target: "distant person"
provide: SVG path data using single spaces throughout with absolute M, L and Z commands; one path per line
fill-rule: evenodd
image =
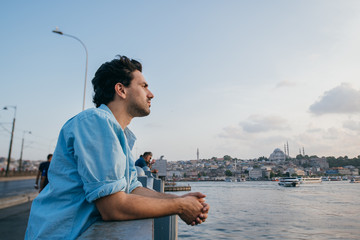
M 143 155 L 140 155 L 138 160 L 136 160 L 135 165 L 136 166 L 140 167 L 141 168 L 145 167 L 147 165 Z
M 38 188 L 40 193 L 48 183 L 48 180 L 47 175 L 51 160 L 53 155 L 51 154 L 50 153 L 47 157 L 47 161 L 46 162 L 42 162 L 39 167 L 36 179 L 35 186 L 35 187 L 37 190 Z M 38 184 L 40 176 L 41 176 L 40 183 L 40 189 Z
M 142 155 L 140 155 L 140 158 L 135 162 L 135 166 L 137 166 L 144 169 L 145 170 L 149 170 L 153 173 L 157 173 L 159 171 L 155 169 L 152 169 L 152 164 L 156 163 L 155 162 L 155 160 L 150 161 L 152 158 L 152 152 L 146 152 Z
M 60 132 L 53 158 L 48 172 L 49 184 L 33 201 L 26 232 L 25 239 L 75 239 L 95 222 L 101 219 L 105 221 L 154 218 L 177 214 L 185 222 L 190 225 L 200 224 L 206 220 L 210 206 L 205 201 L 205 195 L 199 192 L 191 193 L 180 196 L 157 192 L 143 187 L 137 179 L 137 172 L 131 152 L 137 138 L 127 127 L 134 117 L 143 117 L 150 114 L 151 100 L 154 96 L 148 88 L 148 84 L 141 72 L 142 68 L 141 64 L 124 56 L 118 58 L 103 64 L 97 71 L 92 81 L 94 89 L 93 101 L 97 107 L 83 111 L 66 122 Z

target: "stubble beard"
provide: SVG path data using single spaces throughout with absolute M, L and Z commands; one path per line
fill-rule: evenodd
M 136 117 L 144 117 L 149 115 L 150 113 L 150 108 L 147 104 L 142 105 L 138 103 L 134 103 L 129 106 L 128 110 L 131 116 Z

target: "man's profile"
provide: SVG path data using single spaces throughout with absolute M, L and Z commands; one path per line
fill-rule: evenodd
M 205 201 L 203 193 L 189 193 L 182 196 L 160 193 L 142 187 L 138 180 L 133 158 L 131 151 L 136 139 L 134 134 L 127 127 L 133 118 L 146 116 L 150 114 L 151 101 L 154 96 L 148 88 L 148 84 L 142 74 L 142 66 L 138 61 L 129 59 L 123 55 L 118 58 L 103 64 L 97 71 L 92 81 L 94 89 L 93 101 L 96 108 L 88 109 L 80 113 L 66 122 L 60 132 L 57 144 L 48 173 L 49 184 L 32 203 L 25 239 L 75 239 L 92 224 L 99 219 L 108 220 L 128 220 L 159 217 L 176 214 L 185 222 L 192 225 L 200 224 L 205 221 L 210 207 Z
M 152 172 L 152 173 L 156 173 L 159 171 L 155 169 L 152 169 L 152 166 L 155 162 L 155 160 L 152 160 L 151 162 L 152 156 L 152 152 L 144 152 L 135 163 L 135 166 L 142 168 L 145 170 L 148 170 Z

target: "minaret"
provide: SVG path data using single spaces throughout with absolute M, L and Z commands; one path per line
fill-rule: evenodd
M 197 148 L 197 159 L 199 162 L 199 148 Z
M 290 159 L 289 149 L 288 140 L 287 142 L 287 153 Z

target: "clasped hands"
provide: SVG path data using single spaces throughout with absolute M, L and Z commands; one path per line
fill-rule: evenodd
M 194 192 L 183 195 L 181 196 L 183 197 L 187 204 L 185 208 L 183 209 L 183 213 L 179 215 L 181 219 L 189 225 L 193 225 L 191 226 L 197 225 L 203 223 L 207 219 L 209 210 L 210 209 L 210 205 L 205 202 L 205 195 L 199 192 Z

